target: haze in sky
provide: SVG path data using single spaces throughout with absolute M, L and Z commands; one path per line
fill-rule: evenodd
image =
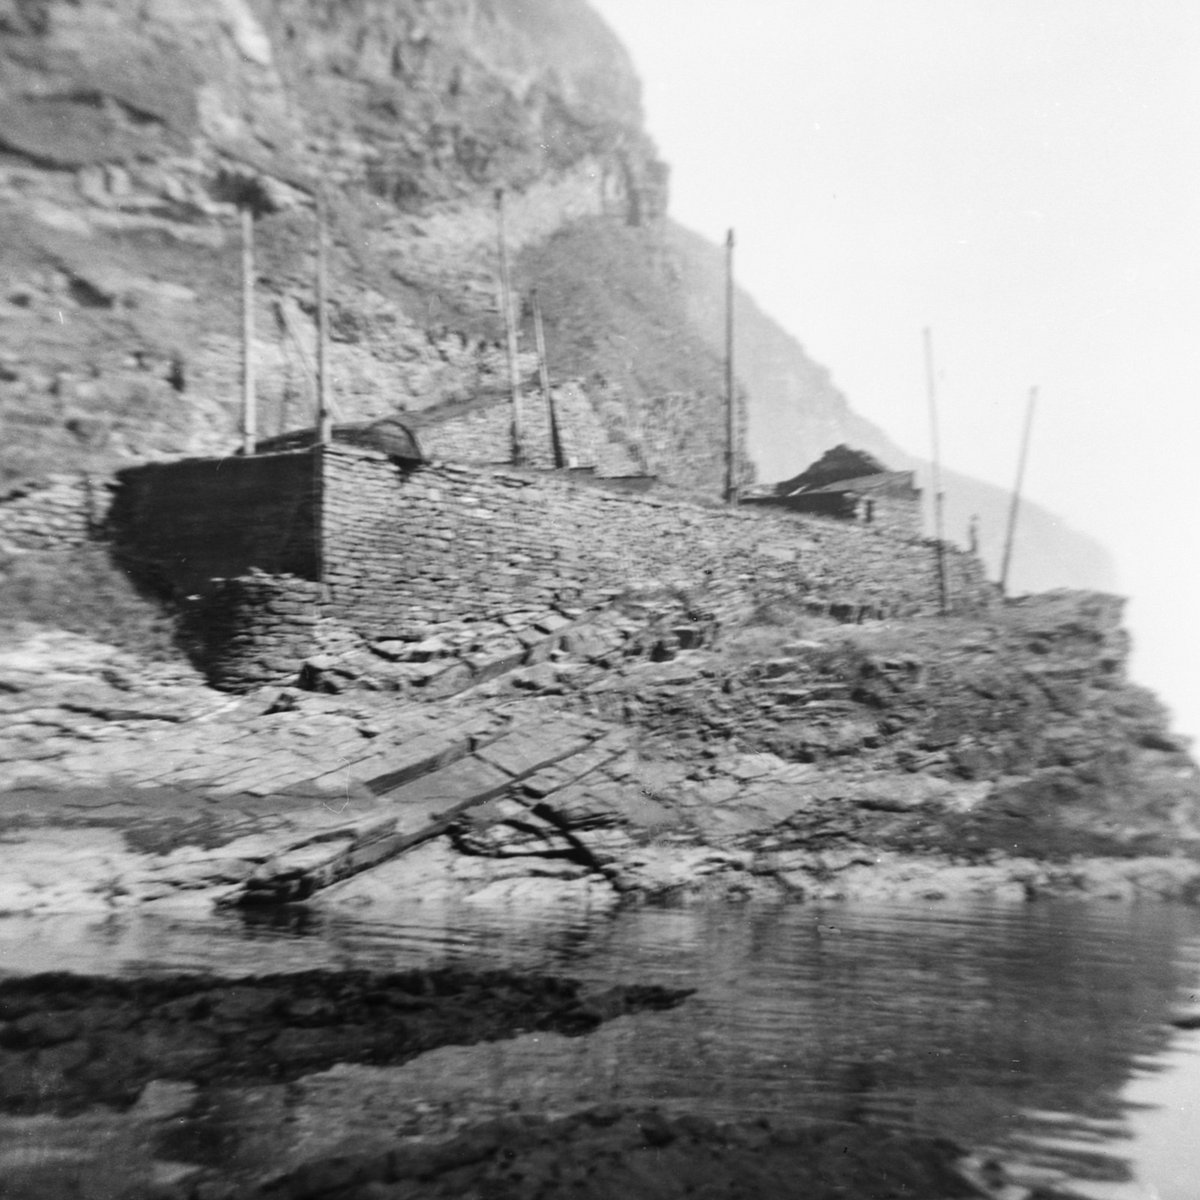
M 1159 691 L 1185 733 L 1200 734 L 1200 575 L 1195 528 L 1200 472 L 1200 4 L 1194 0 L 592 0 L 631 51 L 643 83 L 649 130 L 672 169 L 671 215 L 717 242 L 736 227 L 738 280 L 832 375 L 854 408 L 914 453 L 929 453 L 921 329 L 933 329 L 945 465 L 1011 487 L 1024 407 L 1031 385 L 1040 395 L 1025 493 L 1105 544 L 1115 556 L 1135 639 L 1134 677 Z

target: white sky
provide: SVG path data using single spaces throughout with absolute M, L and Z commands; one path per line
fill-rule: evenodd
M 672 168 L 672 214 L 715 241 L 737 227 L 739 281 L 826 367 L 857 410 L 914 453 L 928 452 L 921 328 L 933 328 L 945 464 L 1010 487 L 1028 387 L 1041 389 L 1025 492 L 1110 547 L 1132 603 L 1136 678 L 1156 688 L 1177 714 L 1177 729 L 1200 736 L 1200 572 L 1194 527 L 1200 467 L 1200 0 L 592 0 L 629 48 L 643 80 L 649 129 Z

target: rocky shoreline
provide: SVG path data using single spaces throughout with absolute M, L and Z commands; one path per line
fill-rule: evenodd
M 1194 900 L 1200 889 L 1197 770 L 1152 696 L 1126 681 L 1118 601 L 1088 593 L 1051 593 L 972 617 L 842 625 L 793 613 L 768 614 L 699 649 L 670 648 L 646 658 L 644 646 L 523 666 L 461 695 L 414 704 L 368 688 L 326 694 L 271 687 L 239 698 L 212 691 L 184 666 L 154 664 L 90 638 L 29 628 L 0 658 L 2 827 L 15 864 L 0 886 L 0 912 L 27 913 L 169 905 L 367 904 L 408 888 L 419 894 L 584 895 L 601 907 L 637 898 L 768 897 L 826 902 L 852 898 L 1046 897 Z
M 701 1195 L 897 1199 L 905 1197 L 1001 1197 L 1005 1200 L 1070 1200 L 1047 1184 L 1046 1172 L 973 1156 L 946 1139 L 897 1132 L 857 1119 L 793 1127 L 770 1121 L 723 1122 L 673 1111 L 608 1104 L 560 1114 L 455 1119 L 450 1129 L 410 1127 L 390 1138 L 345 1136 L 337 1152 L 293 1152 L 288 1163 L 232 1161 L 222 1164 L 194 1129 L 227 1093 L 261 1105 L 289 1083 L 357 1063 L 380 1069 L 414 1059 L 432 1050 L 541 1032 L 570 1038 L 585 1036 L 605 1022 L 686 1003 L 688 992 L 640 985 L 589 992 L 570 979 L 496 971 L 480 974 L 446 969 L 382 974 L 360 970 L 230 978 L 162 974 L 133 979 L 57 974 L 0 980 L 0 1111 L 10 1120 L 53 1120 L 65 1151 L 85 1126 L 113 1138 L 141 1139 L 154 1153 L 116 1170 L 119 1178 L 81 1177 L 72 1152 L 29 1162 L 4 1151 L 5 1195 L 18 1200 L 79 1194 L 134 1197 L 144 1200 L 378 1200 L 388 1197 L 498 1197 L 627 1196 L 635 1200 Z
M 880 1129 L 849 1126 L 784 1129 L 763 1120 L 753 1124 L 720 1124 L 703 1118 L 608 1107 L 553 1120 L 521 1119 L 495 1122 L 474 1128 L 447 1143 L 324 1161 L 274 1179 L 245 1196 L 277 1197 L 281 1200 L 373 1200 L 471 1196 L 539 1200 L 568 1196 L 667 1200 L 688 1196 L 725 1196 L 827 1200 L 855 1195 L 876 1198 L 985 1196 L 1006 1189 L 1029 1200 L 1070 1200 L 1063 1193 L 1020 1186 L 999 1163 L 977 1164 L 958 1147 L 939 1139 L 897 1136 Z
M 273 687 L 236 698 L 210 690 L 188 667 L 76 635 L 26 625 L 1 655 L 0 828 L 11 863 L 0 884 L 0 912 L 27 920 L 74 914 L 322 913 L 370 921 L 398 904 L 497 906 L 526 915 L 569 909 L 592 923 L 628 904 L 991 900 L 1018 903 L 1063 895 L 1100 902 L 1194 902 L 1200 893 L 1197 770 L 1151 696 L 1126 682 L 1119 602 L 1089 593 L 1051 593 L 970 617 L 845 625 L 776 607 L 698 647 L 630 643 L 520 666 L 476 689 L 418 703 L 365 687 L 319 692 Z M 579 1035 L 624 1015 L 681 1002 L 652 979 L 590 995 L 571 982 L 523 974 L 378 976 L 334 970 L 276 978 L 31 976 L 0 981 L 0 1105 L 46 1138 L 140 1138 L 159 1147 L 135 1186 L 119 1166 L 88 1194 L 202 1200 L 266 1197 L 733 1195 L 1054 1197 L 1050 1185 L 938 1141 L 854 1121 L 796 1131 L 630 1108 L 580 1109 L 495 1121 L 465 1114 L 397 1138 L 233 1170 L 211 1165 L 212 1151 L 165 1132 L 178 1117 L 203 1130 L 202 1093 L 264 1099 L 297 1077 L 335 1080 L 342 1072 L 530 1029 Z M 12 1158 L 13 1197 L 75 1194 L 80 1172 L 64 1148 L 63 1160 Z

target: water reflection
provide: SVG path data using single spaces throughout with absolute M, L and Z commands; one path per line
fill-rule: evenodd
M 446 1047 L 397 1068 L 343 1067 L 276 1088 L 214 1089 L 156 1146 L 158 1159 L 239 1162 L 247 1168 L 410 1132 L 450 1132 L 465 1121 L 514 1110 L 562 1112 L 598 1102 L 653 1103 L 720 1116 L 881 1122 L 895 1128 L 936 1133 L 1087 1182 L 1080 1190 L 1098 1197 L 1191 1198 L 1200 1174 L 1200 1138 L 1180 1136 L 1179 1112 L 1195 1124 L 1200 1035 L 1172 1030 L 1168 1022 L 1200 978 L 1200 924 L 1195 912 L 1174 908 L 1089 907 L 1059 903 L 1005 906 L 730 906 L 634 909 L 614 917 L 579 910 L 407 904 L 363 918 L 332 912 L 284 922 L 144 918 L 102 923 L 67 919 L 0 922 L 0 963 L 7 972 L 62 968 L 84 971 L 213 970 L 228 974 L 342 966 L 392 968 L 433 962 L 555 970 L 599 984 L 646 981 L 698 989 L 681 1010 L 619 1019 L 584 1040 L 533 1034 L 480 1047 Z

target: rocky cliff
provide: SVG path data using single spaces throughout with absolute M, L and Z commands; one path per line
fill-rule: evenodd
M 250 186 L 259 199 L 257 345 L 265 429 L 302 423 L 312 411 L 314 192 L 320 184 L 330 196 L 332 363 L 336 398 L 346 415 L 370 416 L 472 395 L 499 379 L 495 188 L 507 188 L 509 241 L 517 251 L 588 215 L 633 227 L 662 213 L 666 174 L 641 130 L 637 86 L 624 52 L 585 4 L 460 2 L 259 3 L 231 0 L 130 6 L 90 0 L 78 5 L 20 2 L 0 12 L 0 192 L 6 333 L 2 352 L 7 478 L 65 463 L 107 464 L 123 458 L 228 450 L 234 429 L 239 367 L 238 198 Z
M 332 367 L 335 398 L 347 417 L 360 418 L 472 399 L 505 386 L 497 289 L 495 188 L 505 187 L 517 287 L 541 291 L 554 379 L 578 379 L 611 436 L 636 464 L 688 489 L 718 494 L 723 477 L 721 252 L 665 219 L 667 173 L 642 129 L 638 84 L 625 51 L 584 0 L 350 0 L 153 0 L 135 9 L 119 0 L 8 0 L 0 6 L 0 413 L 4 434 L 0 483 L 66 466 L 108 467 L 128 459 L 227 452 L 235 445 L 240 353 L 238 196 L 251 184 L 259 197 L 256 347 L 263 432 L 305 424 L 314 409 L 314 189 L 323 184 L 330 198 Z M 899 468 L 914 463 L 854 411 L 804 349 L 742 294 L 739 363 L 748 449 L 764 480 L 792 475 L 834 443 L 860 444 Z M 1021 586 L 1112 586 L 1104 553 L 1039 510 L 1027 509 Z M 1005 503 L 996 489 L 954 476 L 947 479 L 949 532 L 957 537 L 981 513 L 985 556 L 995 556 Z M 525 305 L 522 339 L 532 347 L 531 315 Z

